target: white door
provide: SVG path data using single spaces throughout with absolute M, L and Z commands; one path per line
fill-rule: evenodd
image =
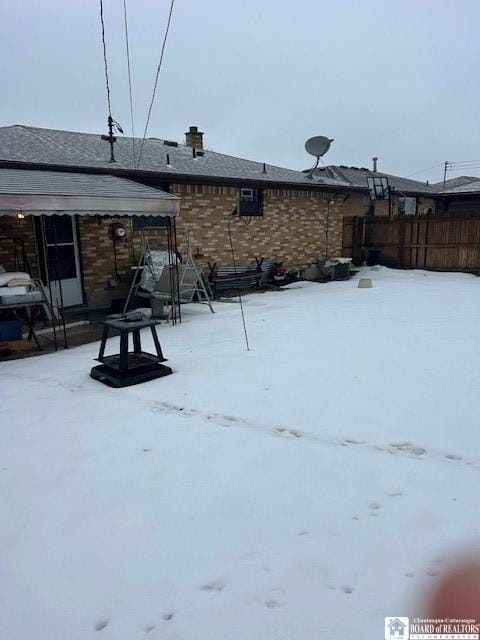
M 82 304 L 83 300 L 77 234 L 74 216 L 62 215 L 45 216 L 46 255 L 52 292 L 52 303 L 60 306 L 63 296 L 63 306 L 68 307 Z

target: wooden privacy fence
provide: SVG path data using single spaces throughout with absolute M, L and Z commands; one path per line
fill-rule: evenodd
M 359 217 L 343 218 L 343 255 L 352 257 L 354 263 L 360 264 L 363 259 L 372 260 L 378 254 L 378 262 L 388 266 L 404 268 L 422 268 L 435 270 L 480 272 L 480 216 L 446 216 L 425 215 L 392 218 L 369 218 Z

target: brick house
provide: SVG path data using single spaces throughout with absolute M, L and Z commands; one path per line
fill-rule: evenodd
M 100 135 L 61 131 L 16 125 L 0 128 L 0 167 L 43 171 L 72 172 L 123 177 L 180 197 L 180 209 L 176 224 L 189 229 L 196 262 L 204 269 L 208 262 L 232 264 L 228 238 L 228 224 L 230 220 L 238 263 L 251 261 L 256 257 L 281 259 L 291 268 L 304 268 L 315 262 L 318 256 L 339 256 L 342 251 L 343 217 L 364 215 L 369 201 L 365 170 L 347 171 L 340 166 L 317 170 L 311 177 L 305 173 L 225 155 L 204 148 L 202 131 L 190 126 L 184 144 L 150 137 L 144 141 L 120 138 L 114 143 L 115 163 L 110 162 L 110 146 Z M 125 293 L 140 245 L 140 230 L 148 225 L 148 218 L 116 218 L 127 230 L 125 242 L 113 246 L 110 231 L 112 220 L 105 216 L 95 220 L 90 216 L 79 216 L 75 218 L 74 230 L 78 243 L 82 297 L 76 302 L 92 308 L 107 307 L 112 299 Z M 0 236 L 20 235 L 26 246 L 32 268 L 38 270 L 38 251 L 33 220 L 8 221 L 0 217 Z M 426 204 L 429 187 L 414 181 L 407 181 L 403 195 L 421 196 L 421 202 Z M 376 215 L 388 214 L 383 202 L 377 204 Z M 156 231 L 148 230 L 154 244 Z M 4 261 L 9 259 L 0 243 Z M 236 207 L 239 215 L 230 217 Z

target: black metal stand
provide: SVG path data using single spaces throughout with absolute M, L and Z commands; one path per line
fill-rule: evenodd
M 156 331 L 156 326 L 160 322 L 146 318 L 134 320 L 126 318 L 107 320 L 103 322 L 104 327 L 100 347 L 98 359 L 102 364 L 92 368 L 90 373 L 91 377 L 109 386 L 117 388 L 138 384 L 174 373 L 171 368 L 162 364 L 166 359 L 163 355 L 161 347 Z M 109 356 L 104 355 L 110 329 L 120 332 L 120 353 Z M 157 355 L 142 351 L 140 329 L 150 327 Z M 133 344 L 133 351 L 128 351 L 129 336 L 132 332 Z

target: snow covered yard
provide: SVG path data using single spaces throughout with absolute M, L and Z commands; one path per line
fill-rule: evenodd
M 480 522 L 477 505 L 480 476 L 480 380 L 480 279 L 466 275 L 392 271 L 374 268 L 361 274 L 374 279 L 374 289 L 356 289 L 356 280 L 325 285 L 299 282 L 289 290 L 245 297 L 245 308 L 252 351 L 245 351 L 238 304 L 217 304 L 214 317 L 204 306 L 190 305 L 180 327 L 161 326 L 158 334 L 175 375 L 123 390 L 110 389 L 88 378 L 99 345 L 86 345 L 67 352 L 0 364 L 1 421 L 0 440 L 0 638 L 7 640 L 159 639 L 174 640 L 297 640 L 383 637 L 384 616 L 406 616 L 418 607 L 418 594 L 439 577 L 453 548 L 479 542 Z

